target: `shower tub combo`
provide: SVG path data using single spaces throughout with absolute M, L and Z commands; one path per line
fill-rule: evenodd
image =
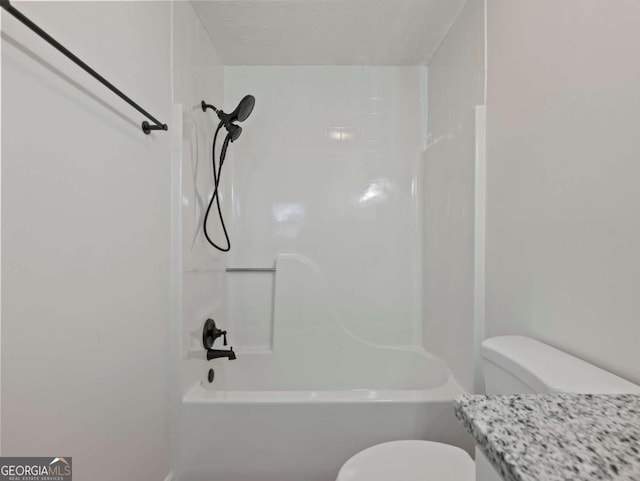
M 177 302 L 174 347 L 176 396 L 172 400 L 172 449 L 174 481 L 334 481 L 342 464 L 354 454 L 374 444 L 401 439 L 425 439 L 457 445 L 471 451 L 470 439 L 455 419 L 452 399 L 463 392 L 445 363 L 419 346 L 402 346 L 423 340 L 416 332 L 420 314 L 421 276 L 420 182 L 426 130 L 421 103 L 415 101 L 426 90 L 422 70 L 414 68 L 276 68 L 265 70 L 242 69 L 225 71 L 225 96 L 236 99 L 252 91 L 259 105 L 250 120 L 261 128 L 249 130 L 231 150 L 222 193 L 230 214 L 234 247 L 228 257 L 220 257 L 201 235 L 203 210 L 214 189 L 206 172 L 211 162 L 211 134 L 198 138 L 198 125 L 206 123 L 214 133 L 213 115 L 191 105 L 182 127 L 182 111 L 176 112 L 176 175 L 175 206 L 182 206 L 176 219 L 176 279 L 184 279 L 184 303 Z M 231 303 L 221 300 L 223 269 L 230 266 L 261 268 L 270 272 L 237 274 L 229 284 L 246 281 L 248 294 L 230 299 L 252 302 L 244 327 L 260 322 L 260 343 L 242 342 L 240 323 Z M 212 317 L 225 330 L 238 358 L 206 360 L 201 331 L 206 318 Z M 251 296 L 255 276 L 273 276 L 257 301 Z M 281 123 L 272 120 L 314 111 L 306 122 Z M 353 122 L 352 130 L 335 127 L 344 117 Z M 271 315 L 262 316 L 263 294 Z M 210 368 L 216 370 L 212 384 L 207 380 Z M 230 138 L 238 129 L 228 126 Z M 408 334 L 394 337 L 396 329 Z
M 445 363 L 418 347 L 394 348 L 372 344 L 353 335 L 327 307 L 327 293 L 313 264 L 300 256 L 282 255 L 276 262 L 276 290 L 287 292 L 286 296 L 275 295 L 273 342 L 272 349 L 261 352 L 238 352 L 237 361 L 217 360 L 209 364 L 200 381 L 191 387 L 183 397 L 180 436 L 190 448 L 180 454 L 177 473 L 179 481 L 333 481 L 341 465 L 352 455 L 369 446 L 386 441 L 402 439 L 424 439 L 449 443 L 471 449 L 468 439 L 454 418 L 451 400 L 462 392 Z M 215 367 L 216 376 L 212 384 L 207 379 L 208 367 Z

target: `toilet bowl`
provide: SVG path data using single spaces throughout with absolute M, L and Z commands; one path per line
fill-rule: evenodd
M 413 440 L 403 440 L 384 443 L 365 449 L 348 460 L 343 466 L 338 474 L 337 481 L 388 481 L 392 480 L 413 481 L 473 481 L 475 477 L 474 462 L 467 452 L 457 447 L 437 442 Z
M 552 347 L 529 338 L 518 336 L 502 336 L 483 341 L 481 351 L 486 394 L 547 393 L 577 393 L 608 394 L 629 393 L 640 394 L 640 387 L 621 378 Z M 368 448 L 354 455 L 341 468 L 336 481 L 387 481 L 391 480 L 414 481 L 471 481 L 475 479 L 475 464 L 469 455 L 460 448 L 436 442 L 412 440 L 387 442 Z

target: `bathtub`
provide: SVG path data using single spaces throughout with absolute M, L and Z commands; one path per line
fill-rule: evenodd
M 356 362 L 349 362 L 344 358 L 327 358 L 323 371 L 328 375 L 296 377 L 294 372 L 302 372 L 297 365 L 284 370 L 289 376 L 276 376 L 280 381 L 275 380 L 273 373 L 283 373 L 282 359 L 274 353 L 238 353 L 238 361 L 217 363 L 219 373 L 212 384 L 205 379 L 193 386 L 183 398 L 182 433 L 191 450 L 181 454 L 178 480 L 183 481 L 334 481 L 340 467 L 350 457 L 362 449 L 381 442 L 403 439 L 424 439 L 454 444 L 471 451 L 470 441 L 453 416 L 452 399 L 462 391 L 443 362 L 419 348 L 388 349 L 362 344 L 360 352 L 348 352 L 351 361 L 366 359 L 371 363 L 366 370 Z
M 216 359 L 207 363 L 202 346 L 200 325 L 189 328 L 185 344 L 185 356 L 198 372 L 199 379 L 184 383 L 179 399 L 172 440 L 177 452 L 173 452 L 174 481 L 334 481 L 342 464 L 360 450 L 382 442 L 403 439 L 425 439 L 453 444 L 472 451 L 471 441 L 454 417 L 453 398 L 462 392 L 445 363 L 420 347 L 384 346 L 370 342 L 363 333 L 354 332 L 335 309 L 331 289 L 321 271 L 310 260 L 297 255 L 279 255 L 276 261 L 272 335 L 270 345 L 259 351 L 236 345 L 237 360 Z M 233 345 L 236 328 L 229 324 L 229 343 Z M 207 377 L 210 368 L 216 369 L 214 381 L 209 383 Z

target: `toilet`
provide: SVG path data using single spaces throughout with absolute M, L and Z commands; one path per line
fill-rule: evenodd
M 531 394 L 576 393 L 605 394 L 630 393 L 640 394 L 640 387 L 593 365 L 533 339 L 520 336 L 502 336 L 485 340 L 481 347 L 482 367 L 487 394 L 508 394 L 527 393 Z M 384 443 L 366 449 L 353 456 L 342 466 L 336 481 L 387 481 L 391 479 L 401 479 L 405 481 L 475 481 L 475 463 L 467 452 L 457 447 L 437 442 L 413 440 L 403 440 Z

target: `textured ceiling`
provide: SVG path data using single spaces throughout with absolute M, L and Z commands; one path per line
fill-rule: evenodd
M 193 0 L 194 5 L 225 65 L 425 65 L 466 1 L 465 0 Z

